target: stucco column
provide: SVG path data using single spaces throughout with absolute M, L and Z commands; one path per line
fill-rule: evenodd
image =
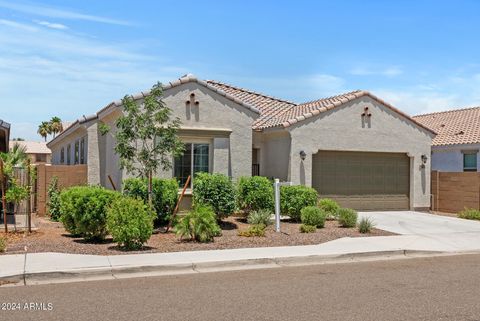
M 98 185 L 101 183 L 100 168 L 100 148 L 99 139 L 98 124 L 94 123 L 87 129 L 87 133 L 88 137 L 87 142 L 88 149 L 87 156 L 87 181 L 89 185 Z
M 301 159 L 300 154 L 301 149 L 292 148 L 290 159 L 290 179 L 293 183 L 293 184 L 306 186 L 311 187 L 312 183 L 312 152 L 304 150 L 306 152 L 306 156 L 304 160 Z
M 213 173 L 219 173 L 224 174 L 230 176 L 232 175 L 231 170 L 230 147 L 230 142 L 229 138 L 225 138 L 213 138 Z

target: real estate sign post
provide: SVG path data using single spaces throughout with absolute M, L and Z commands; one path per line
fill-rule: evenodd
M 276 232 L 281 232 L 280 227 L 280 187 L 283 186 L 291 186 L 293 182 L 280 182 L 280 180 L 275 178 L 274 183 L 274 189 L 275 209 L 275 216 L 276 228 Z

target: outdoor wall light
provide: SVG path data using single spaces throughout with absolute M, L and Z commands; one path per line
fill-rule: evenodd
M 305 151 L 301 150 L 299 154 L 300 154 L 300 157 L 302 161 L 305 160 L 306 156 L 306 155 Z
M 426 164 L 428 159 L 427 155 L 423 154 L 422 156 L 421 154 L 421 159 L 423 164 L 425 165 Z

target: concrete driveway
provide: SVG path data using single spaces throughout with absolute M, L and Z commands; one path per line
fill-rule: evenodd
M 358 217 L 370 217 L 375 223 L 377 228 L 398 234 L 407 235 L 444 234 L 470 233 L 475 232 L 480 233 L 480 221 L 475 221 L 443 216 L 411 211 L 387 211 L 383 212 L 360 212 Z

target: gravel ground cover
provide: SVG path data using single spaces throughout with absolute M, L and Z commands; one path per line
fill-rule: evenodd
M 171 231 L 167 233 L 158 232 L 153 235 L 143 249 L 139 251 L 127 251 L 120 250 L 109 236 L 103 243 L 90 243 L 80 238 L 69 235 L 64 229 L 61 223 L 51 221 L 46 218 L 39 217 L 36 223 L 38 229 L 28 236 L 25 232 L 10 233 L 6 236 L 7 242 L 7 250 L 4 254 L 23 253 L 27 250 L 29 253 L 48 252 L 106 255 L 115 255 L 137 253 L 170 252 L 204 250 L 261 247 L 305 245 L 319 244 L 344 237 L 361 237 L 395 235 L 392 233 L 374 228 L 370 234 L 360 234 L 356 228 L 341 228 L 336 221 L 327 221 L 324 229 L 319 229 L 314 233 L 299 233 L 300 224 L 283 220 L 281 224 L 282 233 L 276 233 L 273 226 L 267 226 L 266 237 L 244 237 L 238 236 L 238 232 L 246 229 L 250 226 L 243 217 L 229 217 L 221 222 L 222 236 L 216 237 L 214 242 L 208 243 L 200 243 L 181 240 Z M 0 233 L 0 237 L 5 237 L 4 233 Z

